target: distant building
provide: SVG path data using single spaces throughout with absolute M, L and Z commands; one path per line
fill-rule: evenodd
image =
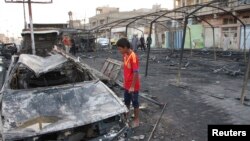
M 4 34 L 0 34 L 0 43 L 4 43 L 5 37 L 5 35 Z
M 81 20 L 72 20 L 68 21 L 69 23 L 69 28 L 72 28 L 79 29 L 83 28 L 83 26 L 81 22 Z
M 101 14 L 114 13 L 119 12 L 119 8 L 114 7 L 110 7 L 106 6 L 108 7 L 100 7 L 96 8 L 96 15 Z
M 0 43 L 9 43 L 10 42 L 9 37 L 5 36 L 5 34 L 0 34 Z
M 92 29 L 99 26 L 115 21 L 122 19 L 129 18 L 141 15 L 147 14 L 153 12 L 155 12 L 159 10 L 163 10 L 161 7 L 161 5 L 154 5 L 152 8 L 152 9 L 143 8 L 131 11 L 119 11 L 119 8 L 113 7 L 100 7 L 96 8 L 96 15 L 92 17 L 89 18 L 90 29 Z M 110 35 L 110 28 L 104 29 L 106 28 L 103 28 L 97 32 L 99 32 L 99 36 L 108 38 L 120 38 L 121 36 L 125 36 L 125 27 L 121 27 L 117 28 L 113 28 Z M 139 27 L 139 30 L 135 30 L 130 28 L 128 31 L 128 36 L 130 39 L 133 34 L 138 34 L 136 35 L 141 36 L 144 32 L 148 31 L 148 27 Z
M 215 27 L 215 47 L 219 47 L 225 50 L 232 49 L 243 49 L 243 28 L 242 24 L 229 14 L 220 10 L 208 7 L 206 7 L 201 10 L 194 15 L 201 17 L 198 19 L 189 19 L 189 23 L 191 30 L 193 47 L 213 47 L 213 41 L 212 30 L 210 26 L 206 23 L 200 20 L 200 19 L 204 19 L 210 23 Z M 221 2 L 216 5 L 217 6 L 231 12 L 246 24 L 247 29 L 246 32 L 246 42 L 248 49 L 250 46 L 250 14 L 249 16 L 250 10 L 250 0 L 217 0 Z M 174 0 L 174 6 L 175 8 L 209 2 L 213 0 Z M 179 19 L 183 21 L 183 16 L 179 14 L 174 15 Z M 190 44 L 188 40 L 185 44 L 185 48 L 190 48 Z M 176 44 L 180 44 L 178 43 L 181 42 L 181 38 L 179 38 Z M 167 36 L 171 36 L 171 32 L 167 32 Z M 171 42 L 169 37 L 166 42 Z M 177 31 L 180 32 L 182 31 Z
M 71 21 L 67 21 L 69 22 L 71 26 L 68 26 L 68 28 L 80 29 L 84 29 L 88 30 L 90 28 L 89 23 L 85 23 L 84 20 L 73 20 Z
M 155 5 L 151 8 L 153 9 L 149 9 L 143 8 L 131 11 L 125 11 L 121 12 L 120 13 L 119 8 L 111 7 L 100 7 L 96 8 L 96 15 L 92 17 L 89 18 L 90 28 L 94 28 L 101 25 L 114 21 L 121 19 L 129 18 L 140 15 L 146 14 L 152 12 L 154 12 L 158 10 L 162 10 L 160 5 Z

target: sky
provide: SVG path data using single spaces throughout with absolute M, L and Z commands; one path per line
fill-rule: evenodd
M 53 4 L 32 4 L 33 23 L 66 23 L 68 20 L 68 12 L 71 11 L 73 12 L 73 19 L 77 19 L 82 20 L 86 18 L 87 22 L 89 17 L 95 16 L 96 12 L 95 9 L 102 6 L 117 7 L 122 11 L 130 11 L 134 9 L 147 8 L 152 8 L 152 5 L 157 4 L 161 4 L 161 7 L 171 9 L 173 8 L 173 0 L 53 0 Z M 24 19 L 23 4 L 13 3 L 5 3 L 4 0 L 0 0 L 0 33 L 10 36 L 19 37 L 24 26 Z M 26 3 L 26 20 L 29 24 L 28 6 Z M 50 1 L 48 0 L 32 0 L 35 1 Z

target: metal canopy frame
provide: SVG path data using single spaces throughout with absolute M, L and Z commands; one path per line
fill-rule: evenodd
M 112 27 L 110 28 L 119 27 L 126 27 L 126 37 L 127 35 L 127 31 L 128 27 L 137 21 L 142 19 L 146 19 L 150 22 L 148 23 L 144 23 L 150 25 L 149 37 L 151 38 L 153 24 L 155 23 L 159 23 L 168 21 L 172 20 L 177 22 L 182 23 L 183 27 L 181 27 L 183 30 L 183 34 L 181 46 L 180 57 L 178 69 L 177 80 L 178 85 L 180 84 L 181 72 L 181 67 L 183 58 L 184 46 L 187 27 L 189 30 L 189 35 L 190 33 L 190 29 L 188 26 L 188 19 L 191 18 L 195 18 L 200 20 L 204 22 L 209 25 L 212 29 L 213 38 L 214 56 L 214 60 L 216 60 L 216 56 L 215 39 L 215 27 L 211 23 L 201 17 L 205 15 L 203 15 L 197 16 L 199 15 L 194 15 L 204 8 L 208 7 L 213 9 L 218 10 L 224 13 L 226 13 L 240 22 L 244 29 L 243 31 L 244 41 L 244 59 L 245 63 L 247 63 L 247 68 L 243 82 L 243 86 L 241 94 L 241 102 L 244 103 L 245 93 L 248 81 L 250 65 L 250 53 L 249 54 L 248 58 L 248 62 L 247 62 L 246 47 L 246 26 L 244 22 L 232 13 L 232 11 L 229 11 L 220 7 L 219 8 L 219 4 L 224 3 L 218 0 L 214 0 L 208 3 L 192 5 L 176 8 L 178 9 L 159 11 L 134 17 L 115 21 L 99 26 L 90 30 L 95 31 L 96 31 L 105 27 Z M 148 74 L 149 60 L 150 50 L 151 46 L 149 45 L 147 53 L 147 61 L 146 63 L 145 78 Z M 176 18 L 172 18 L 175 16 L 166 16 L 170 14 L 174 14 L 176 13 L 183 13 L 183 22 L 179 22 L 180 21 Z M 169 30 L 173 27 L 168 27 L 165 25 L 164 27 Z M 191 55 L 192 53 L 192 44 L 191 46 Z M 230 3 L 233 3 L 238 1 L 234 1 Z M 250 48 L 249 51 L 250 52 Z
M 29 3 L 29 0 L 5 0 L 5 3 Z M 38 1 L 31 0 L 31 3 L 44 4 L 48 4 L 53 3 L 53 0 L 41 1 L 38 0 Z

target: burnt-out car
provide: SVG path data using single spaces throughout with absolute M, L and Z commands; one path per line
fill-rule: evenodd
M 81 63 L 76 60 L 69 59 L 62 55 L 54 52 L 49 56 L 44 58 L 34 55 L 22 54 L 19 56 L 13 56 L 1 92 L 1 113 L 0 124 L 3 140 L 40 141 L 86 141 L 84 140 L 99 141 L 112 140 L 122 133 L 127 129 L 123 116 L 128 110 L 121 100 L 116 96 L 114 92 L 110 89 L 92 72 L 92 68 L 83 63 Z
M 2 56 L 3 56 L 8 59 L 10 59 L 12 55 L 16 54 L 17 52 L 17 47 L 15 43 L 6 43 L 5 45 L 4 43 L 1 49 L 1 52 Z

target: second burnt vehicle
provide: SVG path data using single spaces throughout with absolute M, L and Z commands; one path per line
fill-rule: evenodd
M 17 52 L 17 47 L 15 43 L 6 43 L 1 45 L 1 49 L 0 49 L 1 51 L 1 55 L 8 59 L 10 59 L 12 55 L 16 54 Z
M 76 59 L 68 58 L 60 53 L 56 52 L 51 52 L 49 56 L 45 57 L 35 56 L 37 55 L 22 54 L 19 56 L 13 56 L 2 88 L 0 98 L 1 114 L 0 123 L 2 138 L 5 141 L 56 141 L 60 140 L 67 141 L 84 141 L 88 140 L 95 141 L 110 141 L 116 138 L 128 129 L 123 116 L 128 110 L 121 100 L 116 96 L 114 92 L 103 83 L 96 75 L 93 69 L 83 63 L 81 63 Z
M 67 28 L 53 28 L 49 27 L 51 28 L 36 28 L 34 29 L 34 33 L 35 45 L 36 55 L 44 57 L 49 55 L 48 53 L 53 49 L 54 45 L 61 46 L 59 47 L 64 48 L 62 43 L 63 37 L 64 36 L 66 35 L 70 37 L 70 39 L 74 39 L 76 47 L 79 53 L 80 52 L 84 52 L 95 51 L 96 46 L 95 43 L 95 38 L 93 34 L 92 33 L 88 31 L 75 29 Z M 23 40 L 23 46 L 20 52 L 22 54 L 32 54 L 30 31 L 28 29 L 24 30 L 23 30 L 22 34 Z

